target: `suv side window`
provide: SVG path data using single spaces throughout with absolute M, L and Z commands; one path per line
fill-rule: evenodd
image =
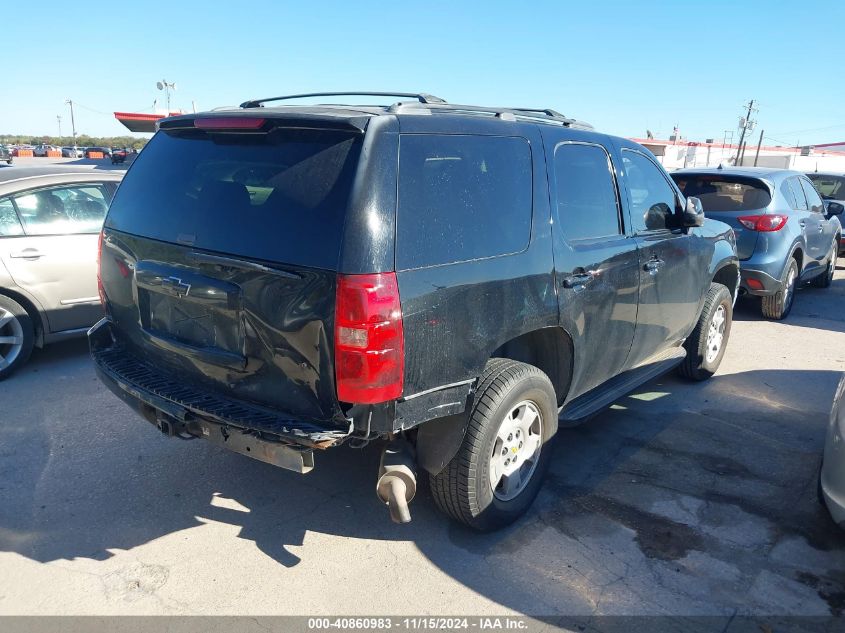
M 792 192 L 796 205 L 794 208 L 797 210 L 808 210 L 807 201 L 798 177 L 793 177 L 788 178 L 788 182 Z
M 817 213 L 824 213 L 824 206 L 821 198 L 812 184 L 807 179 L 799 178 L 811 211 Z
M 396 269 L 404 270 L 517 253 L 526 249 L 530 239 L 532 215 L 532 163 L 530 145 L 525 138 L 463 135 L 409 134 L 400 136 L 400 147 L 396 255 Z
M 18 236 L 23 235 L 23 229 L 19 220 L 11 199 L 5 198 L 0 201 L 0 237 Z
M 61 235 L 98 233 L 102 227 L 111 196 L 105 185 L 95 184 L 61 186 L 26 192 L 13 197 L 27 235 Z
M 622 154 L 623 164 L 631 200 L 631 213 L 634 232 L 638 233 L 646 231 L 664 230 L 673 228 L 678 200 L 676 190 L 670 184 L 660 169 L 646 156 L 634 150 L 623 149 Z
M 616 189 L 610 157 L 602 146 L 580 143 L 562 143 L 555 148 L 554 161 L 557 207 L 557 216 L 567 240 L 575 240 L 619 235 L 622 231 Z

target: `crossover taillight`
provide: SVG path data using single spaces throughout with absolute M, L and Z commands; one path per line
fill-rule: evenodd
M 101 304 L 105 309 L 107 300 L 102 280 L 101 270 L 102 262 L 102 255 L 104 236 L 104 231 L 101 230 L 98 237 L 97 258 L 97 272 L 96 276 L 98 293 Z
M 778 231 L 784 227 L 788 218 L 786 215 L 774 214 L 765 214 L 763 215 L 753 215 L 738 217 L 737 219 L 742 225 L 751 230 L 762 232 L 771 232 Z
M 358 275 L 339 275 L 337 281 L 335 332 L 335 369 L 338 399 L 343 402 L 369 404 L 383 402 L 398 398 L 402 394 L 404 375 L 404 342 L 403 325 L 398 285 L 395 272 Z

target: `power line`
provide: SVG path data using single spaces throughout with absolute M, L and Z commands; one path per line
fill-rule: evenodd
M 781 135 L 799 134 L 840 128 L 845 128 L 845 124 L 837 124 L 837 125 L 815 128 L 789 131 L 785 132 L 775 132 Z

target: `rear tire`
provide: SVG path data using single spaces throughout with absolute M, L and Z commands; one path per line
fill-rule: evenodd
M 34 328 L 31 316 L 20 304 L 6 296 L 0 294 L 0 380 L 5 379 L 24 364 L 28 360 L 34 345 Z
M 828 258 L 829 262 L 825 273 L 817 276 L 811 282 L 814 287 L 823 288 L 827 288 L 831 286 L 836 268 L 838 253 L 838 240 L 835 240 L 833 244 Z
M 761 303 L 763 316 L 770 319 L 779 320 L 786 318 L 791 310 L 794 300 L 795 290 L 797 285 L 798 273 L 797 263 L 794 258 L 790 258 L 789 262 L 784 272 L 781 282 L 781 287 L 774 295 L 762 297 Z
M 692 333 L 683 344 L 688 354 L 677 370 L 682 376 L 693 380 L 700 381 L 710 378 L 717 370 L 724 356 L 731 330 L 733 301 L 730 292 L 724 285 L 713 282 L 710 286 L 698 321 Z
M 548 467 L 551 449 L 547 444 L 557 430 L 557 411 L 555 391 L 548 377 L 536 367 L 507 359 L 491 359 L 486 365 L 475 394 L 464 439 L 459 451 L 443 471 L 430 477 L 430 487 L 437 507 L 448 516 L 479 531 L 490 531 L 512 523 L 526 512 L 537 495 Z

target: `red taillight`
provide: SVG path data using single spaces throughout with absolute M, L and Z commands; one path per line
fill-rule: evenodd
M 262 127 L 265 122 L 265 118 L 241 117 L 215 117 L 211 118 L 198 118 L 194 120 L 194 128 L 207 129 L 226 130 L 230 129 L 243 130 L 256 130 Z
M 101 304 L 105 307 L 107 300 L 101 276 L 102 255 L 104 236 L 104 232 L 101 230 L 98 237 L 97 258 L 97 288 Z
M 753 215 L 738 217 L 738 221 L 744 226 L 750 230 L 762 232 L 771 232 L 778 231 L 784 227 L 788 218 L 786 215 L 774 214 L 767 214 L 765 215 Z
M 395 273 L 338 276 L 335 328 L 335 353 L 337 394 L 340 401 L 352 403 L 371 404 L 395 399 L 402 395 L 404 375 L 404 340 L 400 298 Z

